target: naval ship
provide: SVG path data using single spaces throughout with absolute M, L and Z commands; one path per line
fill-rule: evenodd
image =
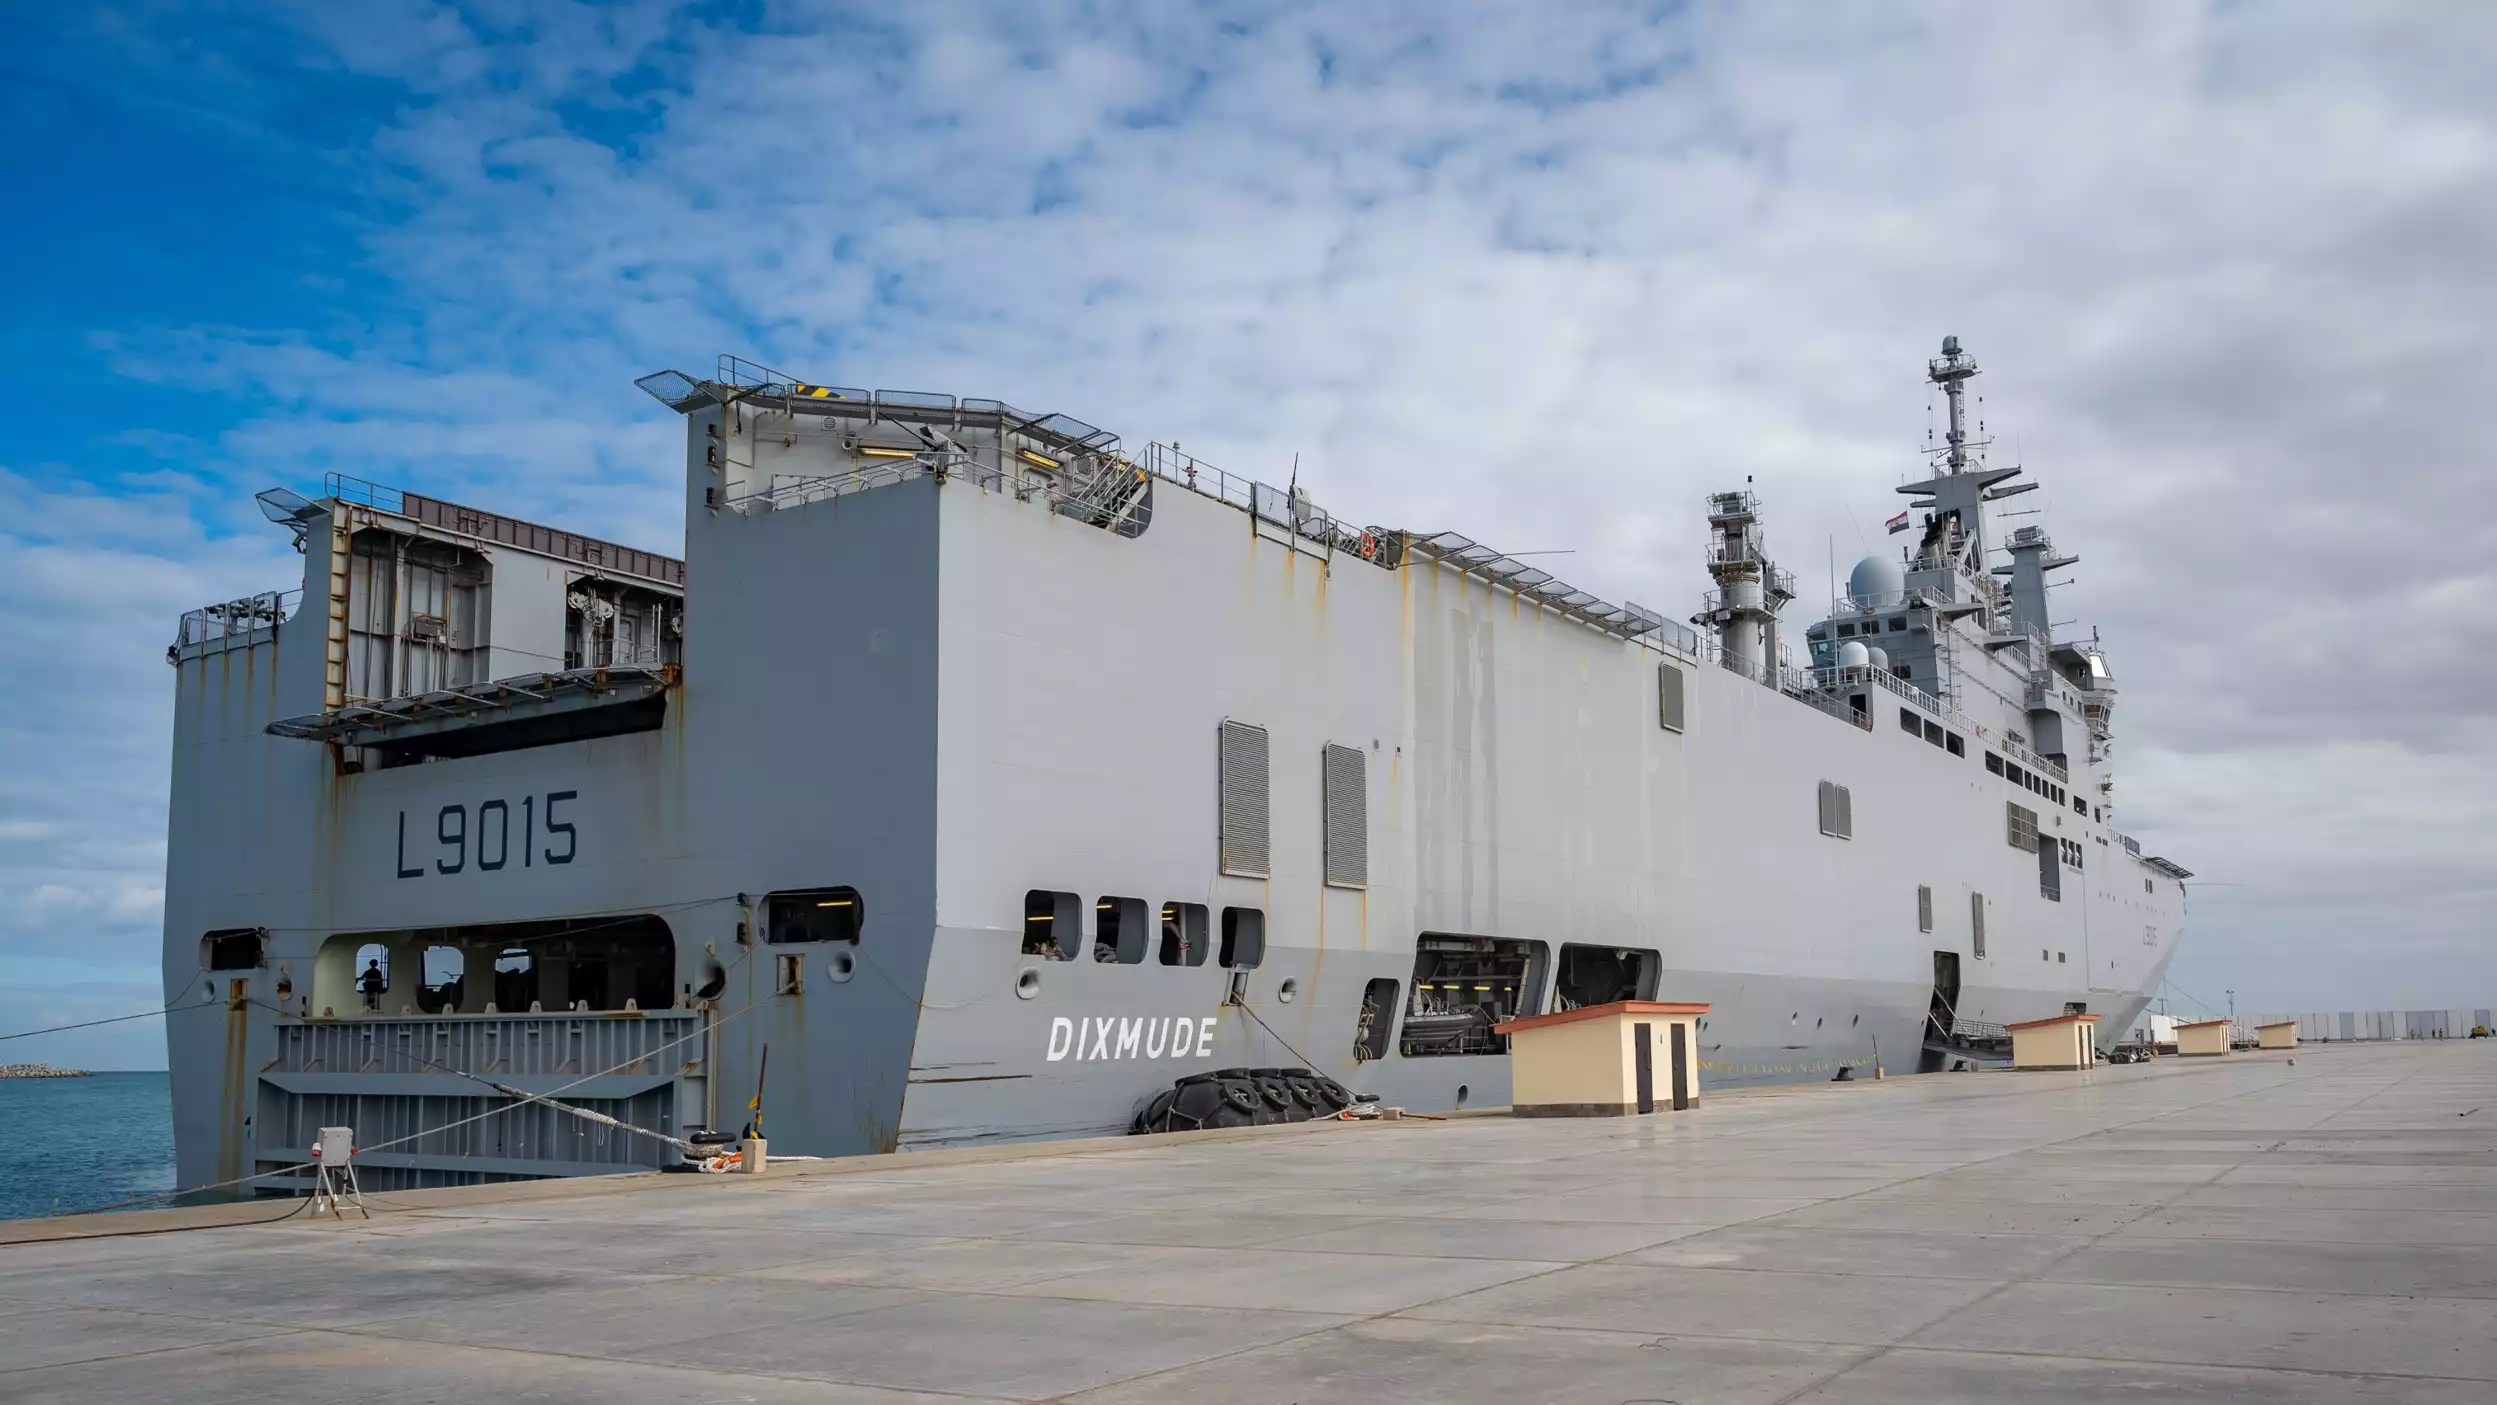
M 1415 1111 L 1502 1105 L 1510 1087 L 1504 1020 L 1624 998 L 1707 1002 L 1697 1053 L 1711 1087 L 1963 1067 L 2002 1053 L 2004 1025 L 2074 1010 L 2101 1014 L 2102 1040 L 2131 1025 L 2177 949 L 2188 873 L 2113 827 L 2113 671 L 2095 639 L 2049 628 L 2050 576 L 2071 564 L 2034 520 L 1998 537 L 2023 471 L 1990 465 L 1962 404 L 1976 362 L 1951 338 L 1926 368 L 1949 413 L 1882 550 L 1857 562 L 1825 619 L 1788 630 L 1795 578 L 1768 555 L 1761 503 L 1748 487 L 1706 496 L 1705 595 L 1695 614 L 1609 603 L 1472 537 L 1345 522 L 1300 490 L 1232 476 L 1169 445 L 986 399 L 817 385 L 738 359 L 637 381 L 684 422 L 682 560 L 346 477 L 259 498 L 305 556 L 302 585 L 188 612 L 168 656 L 177 676 L 163 952 L 180 1184 L 300 1190 L 319 1127 L 354 1127 L 366 1186 L 386 1189 L 672 1165 L 696 1129 L 759 1129 L 777 1154 L 837 1155 L 1122 1131 L 1177 1080 L 1224 1068 L 1303 1067 Z

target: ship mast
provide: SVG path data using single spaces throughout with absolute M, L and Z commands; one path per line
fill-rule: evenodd
M 1979 369 L 1973 359 L 1963 351 L 1958 338 L 1954 335 L 1944 337 L 1941 355 L 1929 361 L 1928 372 L 1930 381 L 1942 387 L 1948 402 L 1947 471 L 1953 474 L 1964 472 L 1969 462 L 1964 403 L 1965 383 L 1976 375 Z

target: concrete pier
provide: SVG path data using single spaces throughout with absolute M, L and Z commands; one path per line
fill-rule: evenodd
M 781 1166 L 755 1177 L 649 1177 L 387 1196 L 372 1223 L 283 1222 L 92 1238 L 80 1234 L 271 1216 L 290 1204 L 1 1225 L 0 1401 L 779 1401 L 1384 1402 L 1900 1402 L 2260 1399 L 2272 1402 L 2484 1402 L 2497 1398 L 2497 1043 L 2330 1047 L 2064 1073 L 1944 1075 L 1711 1096 L 1693 1111 L 1628 1118 L 1323 1125 Z

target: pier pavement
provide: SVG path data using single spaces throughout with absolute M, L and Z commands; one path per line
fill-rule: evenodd
M 2497 1397 L 2497 1041 L 2331 1047 L 2069 1074 L 1957 1074 L 1713 1096 L 1695 1111 L 1636 1119 L 1517 1121 L 1495 1116 L 1110 1140 L 793 1166 L 751 1178 L 654 1176 L 391 1195 L 374 1221 L 227 1224 L 291 1204 L 0 1224 L 0 1313 L 0 1400 L 11 1402 L 813 1401 L 1356 1402 L 2080 1402 L 2118 1398 L 2483 1404 Z

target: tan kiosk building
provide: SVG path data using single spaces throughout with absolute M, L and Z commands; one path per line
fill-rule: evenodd
M 1711 1008 L 1707 1003 L 1621 1001 L 1507 1021 L 1493 1028 L 1510 1039 L 1513 1115 L 1527 1117 L 1636 1115 L 1652 1112 L 1660 1105 L 1681 1111 L 1699 1102 L 1697 1023 Z
M 2298 1021 L 2292 1019 L 2257 1026 L 2258 1047 L 2265 1050 L 2292 1050 L 2298 1047 Z
M 2231 1021 L 2227 1017 L 2193 1022 L 2179 1022 L 2176 1027 L 2177 1049 L 2180 1056 L 2221 1056 L 2230 1052 Z
M 2018 1071 L 2061 1070 L 2087 1070 L 2095 1067 L 2094 1027 L 2101 1017 L 2091 1013 L 2068 1013 L 2058 1016 L 2007 1025 L 2013 1044 L 2013 1070 Z

